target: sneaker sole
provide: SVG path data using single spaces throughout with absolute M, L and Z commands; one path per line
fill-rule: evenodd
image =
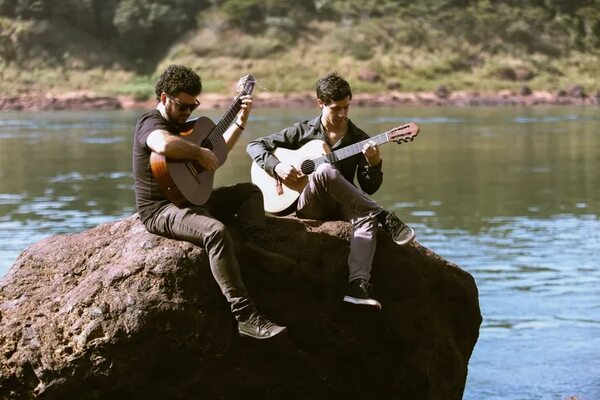
M 401 241 L 395 241 L 395 243 L 401 246 L 405 245 L 410 243 L 415 239 L 416 235 L 413 229 L 411 227 L 411 233 L 409 237 L 408 238 Z
M 343 299 L 344 302 L 350 303 L 358 305 L 365 305 L 375 307 L 379 309 L 381 309 L 381 305 L 377 300 L 371 299 L 366 300 L 364 299 L 360 299 L 353 297 L 349 296 L 345 296 Z
M 267 336 L 256 336 L 242 331 L 238 331 L 239 335 L 245 337 L 247 337 L 259 340 L 268 339 L 272 338 L 281 333 L 286 331 L 287 329 L 286 327 L 282 327 L 280 328 L 275 330 L 271 332 L 271 335 Z

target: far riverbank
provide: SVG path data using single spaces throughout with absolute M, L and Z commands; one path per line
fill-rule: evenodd
M 504 106 L 508 105 L 521 106 L 550 105 L 600 105 L 600 93 L 589 95 L 581 88 L 575 87 L 568 91 L 559 91 L 555 92 L 522 90 L 518 93 L 508 90 L 492 93 L 484 93 L 460 91 L 451 92 L 440 87 L 436 92 L 409 93 L 392 91 L 378 94 L 366 93 L 355 94 L 353 104 L 359 106 L 404 106 L 408 105 L 441 107 L 446 106 Z M 137 100 L 131 97 L 121 96 L 105 96 L 86 91 L 57 94 L 28 94 L 20 96 L 0 96 L 0 110 L 42 111 L 47 110 L 100 110 L 145 109 L 154 107 L 154 100 Z M 255 93 L 254 100 L 255 107 L 310 107 L 315 103 L 314 94 L 310 93 L 295 94 L 263 93 Z M 223 108 L 231 104 L 232 96 L 207 93 L 200 96 L 201 108 Z
M 574 87 L 568 91 L 531 91 L 521 89 L 518 93 L 508 90 L 491 93 L 457 91 L 451 92 L 441 87 L 434 92 L 423 92 L 411 93 L 392 91 L 381 93 L 356 93 L 353 98 L 353 105 L 362 106 L 400 106 L 404 105 L 427 106 L 504 106 L 508 105 L 521 106 L 568 105 L 600 105 L 600 93 L 589 95 L 581 88 Z M 138 100 L 132 97 L 122 96 L 107 96 L 88 91 L 78 91 L 58 94 L 28 94 L 20 96 L 0 96 L 0 110 L 40 111 L 45 110 L 106 110 L 129 109 L 145 109 L 154 107 L 154 100 Z M 287 94 L 262 92 L 254 95 L 254 107 L 291 107 L 312 106 L 315 101 L 313 93 Z M 231 104 L 232 96 L 207 93 L 200 96 L 201 108 L 223 108 Z

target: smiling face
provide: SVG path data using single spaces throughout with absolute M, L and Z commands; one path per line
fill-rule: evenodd
M 350 96 L 346 96 L 345 98 L 325 104 L 322 100 L 318 100 L 318 104 L 322 111 L 322 122 L 328 129 L 344 127 L 348 119 L 350 102 L 351 102 Z

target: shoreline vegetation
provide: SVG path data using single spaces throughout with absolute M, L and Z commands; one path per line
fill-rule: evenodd
M 600 96 L 600 0 L 567 1 L 563 0 L 526 1 L 446 0 L 416 2 L 404 0 L 309 0 L 294 2 L 283 0 L 225 0 L 217 2 L 204 0 L 118 0 L 95 4 L 73 0 L 19 0 L 16 5 L 0 1 L 0 110 L 123 109 L 153 107 L 155 80 L 168 64 L 185 64 L 199 73 L 203 81 L 202 108 L 217 108 L 231 103 L 233 82 L 249 72 L 257 77 L 256 105 L 274 107 L 314 105 L 314 81 L 327 72 L 336 71 L 350 82 L 355 93 L 354 104 L 373 106 L 416 105 L 430 106 L 559 105 L 581 104 L 598 105 Z
M 576 85 L 566 91 L 532 91 L 525 87 L 518 91 L 504 90 L 482 93 L 474 91 L 450 91 L 442 87 L 432 92 L 408 92 L 390 91 L 382 93 L 358 93 L 353 95 L 353 105 L 370 107 L 419 106 L 454 106 L 458 107 L 481 106 L 551 106 L 574 105 L 600 105 L 600 93 L 588 95 L 581 86 Z M 0 96 L 0 111 L 10 111 L 95 110 L 108 110 L 151 109 L 156 105 L 154 99 L 140 100 L 134 96 L 120 95 L 102 95 L 89 91 L 74 91 L 57 94 L 50 93 L 42 94 L 31 94 L 16 96 Z M 316 101 L 313 93 L 300 93 L 296 94 L 263 92 L 254 94 L 254 106 L 275 108 L 282 107 L 311 107 Z M 200 109 L 222 108 L 229 107 L 233 96 L 215 93 L 207 93 L 200 96 Z

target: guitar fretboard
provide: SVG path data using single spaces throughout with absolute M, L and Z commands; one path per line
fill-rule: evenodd
M 224 134 L 224 133 L 231 124 L 231 123 L 241 108 L 241 102 L 240 97 L 249 94 L 243 89 L 238 95 L 220 120 L 207 137 L 206 140 L 213 144 L 216 139 Z
M 372 141 L 377 145 L 380 145 L 389 142 L 388 132 L 384 133 L 380 134 L 337 150 L 330 153 L 317 158 L 313 160 L 316 167 L 324 163 L 334 163 L 362 152 L 365 143 Z

